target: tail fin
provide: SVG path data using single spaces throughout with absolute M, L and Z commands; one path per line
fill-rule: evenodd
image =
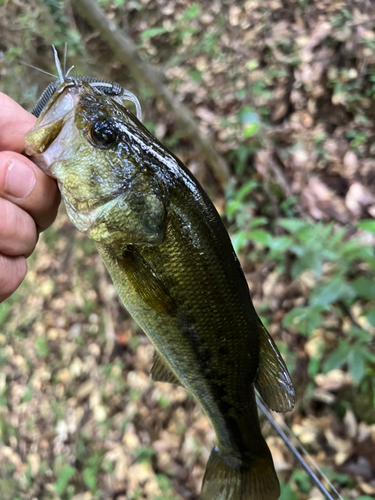
M 235 467 L 231 467 L 216 446 L 212 451 L 206 467 L 206 471 L 204 476 L 200 500 L 278 500 L 280 493 L 280 489 L 278 480 L 275 472 L 271 455 L 259 456 L 253 458 L 251 462 Z

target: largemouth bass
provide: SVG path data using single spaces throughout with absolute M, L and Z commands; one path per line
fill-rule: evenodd
M 77 228 L 94 240 L 124 305 L 155 346 L 155 358 L 151 373 L 153 380 L 180 384 L 193 394 L 207 415 L 215 431 L 218 445 L 211 452 L 202 485 L 201 500 L 277 500 L 280 491 L 270 452 L 260 430 L 254 391 L 256 387 L 268 407 L 277 411 L 290 411 L 294 404 L 294 391 L 287 369 L 277 348 L 253 307 L 247 283 L 224 225 L 212 203 L 198 182 L 184 165 L 156 139 L 126 107 L 118 96 L 78 78 L 70 77 L 61 82 L 45 104 L 35 126 L 26 136 L 26 152 L 45 173 L 57 179 L 70 219 Z

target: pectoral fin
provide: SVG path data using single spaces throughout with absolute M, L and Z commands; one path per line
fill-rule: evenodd
M 291 379 L 285 364 L 278 349 L 270 335 L 264 326 L 259 321 L 259 337 L 260 343 L 259 366 L 257 374 L 253 383 L 264 401 L 270 409 L 279 412 L 291 411 L 295 403 L 295 394 Z
M 177 306 L 163 283 L 147 262 L 143 258 L 136 248 L 131 245 L 127 245 L 122 257 L 117 259 L 118 264 L 126 273 L 134 289 L 141 299 L 150 307 L 161 314 L 167 314 L 170 316 L 175 316 L 177 312 Z
M 153 366 L 151 370 L 151 377 L 153 381 L 167 382 L 172 384 L 181 385 L 181 383 L 168 367 L 167 367 L 165 363 L 157 352 L 155 352 L 154 357 L 154 362 Z

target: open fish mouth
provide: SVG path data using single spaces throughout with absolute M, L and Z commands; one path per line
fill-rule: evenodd
M 72 135 L 76 135 L 78 132 L 73 124 L 75 110 L 81 97 L 82 89 L 73 82 L 67 82 L 61 86 L 54 97 L 46 107 L 33 128 L 25 136 L 26 144 L 25 153 L 48 175 L 54 177 L 51 167 L 55 161 L 61 159 L 65 152 L 71 149 L 67 146 L 72 143 Z
M 76 107 L 81 97 L 82 91 L 79 87 L 72 82 L 67 82 L 57 91 L 55 96 L 46 107 L 38 120 L 36 125 L 27 133 L 26 138 L 27 145 L 26 150 L 26 155 L 39 154 L 44 153 L 61 131 L 63 126 Z
M 120 197 L 127 193 L 128 189 L 125 189 L 123 185 L 106 196 L 95 198 L 81 198 L 74 196 L 64 185 L 60 184 L 59 185 L 63 197 L 65 201 L 69 200 L 70 205 L 74 208 L 75 211 L 80 213 L 83 216 L 87 216 L 113 203 L 117 203 Z

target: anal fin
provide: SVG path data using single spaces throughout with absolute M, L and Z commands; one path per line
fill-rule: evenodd
M 260 344 L 259 365 L 254 384 L 266 405 L 273 410 L 279 412 L 291 411 L 295 403 L 295 394 L 292 382 L 286 366 L 277 347 L 269 333 L 259 320 L 259 336 Z
M 151 377 L 153 381 L 167 382 L 172 384 L 181 385 L 181 383 L 168 367 L 167 367 L 165 363 L 157 352 L 155 352 L 154 357 L 154 362 L 153 366 L 151 370 Z

